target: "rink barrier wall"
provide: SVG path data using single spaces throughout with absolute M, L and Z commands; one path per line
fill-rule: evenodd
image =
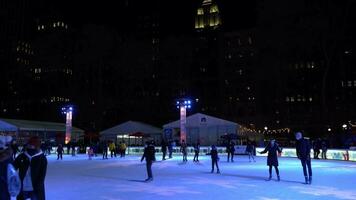
M 328 151 L 327 149 L 326 158 L 328 159 L 335 160 L 352 161 L 356 161 L 356 150 L 335 149 L 329 149 Z M 295 148 L 282 148 L 282 152 L 280 156 L 283 157 L 291 157 L 295 158 L 297 157 Z M 256 156 L 267 156 L 267 154 L 263 154 L 257 153 L 264 150 L 264 148 L 257 147 L 256 150 Z M 312 149 L 310 155 L 312 159 L 314 156 L 314 152 Z M 321 152 L 319 155 L 319 158 L 321 158 Z
M 356 150 L 334 149 L 329 149 L 326 154 L 327 159 L 334 160 L 352 161 L 356 161 Z M 295 148 L 282 148 L 282 152 L 280 157 L 286 157 L 295 158 L 297 157 Z M 133 155 L 142 155 L 145 147 L 128 147 L 126 150 L 126 154 Z M 246 154 L 245 152 L 246 146 L 242 145 L 235 145 L 235 155 L 242 155 Z M 207 155 L 210 153 L 211 147 L 209 146 L 201 146 L 200 149 L 200 155 Z M 221 155 L 227 155 L 226 147 L 217 147 L 218 153 Z M 256 156 L 266 157 L 268 154 L 263 154 L 257 153 L 264 150 L 264 148 L 258 147 L 256 149 Z M 173 155 L 181 155 L 180 147 L 173 147 Z M 194 147 L 187 147 L 188 155 L 194 155 Z M 161 153 L 161 147 L 157 146 L 159 147 L 155 147 L 157 153 Z M 56 153 L 56 147 L 53 147 L 51 153 Z M 311 150 L 311 158 L 315 157 L 314 156 L 314 152 L 315 151 Z M 87 147 L 86 151 L 88 154 L 89 147 Z M 67 153 L 66 147 L 63 152 Z M 321 158 L 321 152 L 318 157 Z M 77 153 L 79 149 L 77 146 L 76 151 L 77 149 Z M 110 153 L 109 150 L 106 152 Z M 70 152 L 71 155 L 71 149 Z M 168 150 L 167 153 L 168 156 Z

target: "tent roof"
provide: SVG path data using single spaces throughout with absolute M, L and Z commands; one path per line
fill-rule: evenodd
M 155 127 L 151 125 L 140 122 L 134 121 L 128 121 L 113 127 L 105 130 L 99 133 L 103 136 L 113 136 L 131 134 L 141 132 L 139 133 L 150 134 L 160 134 L 162 133 L 162 129 Z
M 186 118 L 186 127 L 191 127 L 210 126 L 233 126 L 237 127 L 240 126 L 236 123 L 222 119 L 211 116 L 204 114 L 200 113 L 196 113 Z M 180 120 L 179 120 L 163 125 L 163 128 L 180 128 Z
M 0 131 L 18 131 L 16 130 L 23 131 L 52 131 L 65 132 L 66 128 L 64 123 L 49 122 L 39 121 L 22 120 L 12 119 L 0 119 Z M 84 131 L 78 128 L 74 127 L 72 127 L 72 131 L 78 133 L 84 133 Z

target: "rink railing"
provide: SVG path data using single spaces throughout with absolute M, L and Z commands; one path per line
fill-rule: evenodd
M 327 159 L 335 160 L 352 161 L 356 161 L 356 150 L 334 149 L 329 149 L 326 154 Z M 295 148 L 282 148 L 282 152 L 280 156 L 285 157 L 295 158 L 297 157 Z M 126 154 L 133 155 L 142 155 L 145 147 L 128 147 L 126 150 Z M 245 150 L 247 146 L 235 146 L 235 154 L 239 155 L 246 154 Z M 209 146 L 201 146 L 200 149 L 200 155 L 206 155 L 210 153 L 211 147 Z M 218 153 L 221 155 L 227 155 L 225 147 L 217 147 Z M 172 151 L 173 155 L 179 155 L 181 154 L 179 145 L 178 147 L 173 147 Z M 267 156 L 267 154 L 263 154 L 257 153 L 264 150 L 264 148 L 258 147 L 256 149 L 256 156 Z M 194 147 L 187 147 L 188 155 L 194 155 Z M 162 153 L 161 147 L 155 147 L 157 153 Z M 53 147 L 51 153 L 56 153 L 56 147 Z M 311 158 L 313 158 L 315 153 L 311 149 Z M 321 158 L 321 152 L 318 157 Z M 86 151 L 88 153 L 89 146 Z M 76 148 L 78 153 L 79 148 Z M 65 154 L 68 151 L 65 149 Z M 169 151 L 167 149 L 167 156 Z M 109 154 L 109 149 L 108 152 Z
M 327 149 L 326 158 L 328 159 L 335 160 L 352 161 L 356 161 L 356 150 L 335 149 L 329 149 L 328 151 Z M 297 157 L 295 148 L 282 148 L 282 153 L 279 155 L 282 157 L 292 157 L 296 158 Z M 264 150 L 264 148 L 257 147 L 256 150 L 256 156 L 267 156 L 267 154 L 263 154 L 257 153 Z M 312 159 L 314 156 L 314 152 L 312 149 L 310 155 Z M 322 155 L 320 150 L 319 158 L 321 159 Z

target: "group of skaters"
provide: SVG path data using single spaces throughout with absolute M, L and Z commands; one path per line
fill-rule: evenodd
M 121 158 L 125 157 L 127 147 L 124 141 L 120 141 L 118 145 L 116 146 L 115 142 L 111 141 L 104 141 L 101 146 L 102 150 L 103 159 L 108 159 L 108 151 L 109 149 L 111 159 L 112 158 L 115 157 L 116 159 L 117 155 L 118 154 L 119 154 Z
M 319 156 L 321 152 L 321 158 L 323 159 L 327 159 L 326 152 L 327 154 L 328 147 L 329 145 L 327 140 L 325 139 L 317 138 L 319 139 L 317 139 L 312 142 L 314 154 L 314 159 L 320 159 Z
M 301 163 L 305 180 L 305 184 L 312 184 L 312 172 L 310 152 L 312 147 L 308 139 L 304 138 L 301 132 L 295 132 L 296 146 L 296 150 L 297 156 Z M 261 154 L 267 153 L 267 163 L 269 175 L 267 181 L 272 180 L 272 170 L 274 167 L 277 178 L 277 182 L 281 180 L 280 177 L 278 157 L 282 152 L 283 150 L 278 144 L 275 139 L 271 139 L 263 151 L 259 152 Z M 155 142 L 151 141 L 146 143 L 144 150 L 144 153 L 142 157 L 141 162 L 146 158 L 146 165 L 148 177 L 146 181 L 153 181 L 152 170 L 152 163 L 156 160 L 155 155 L 155 150 L 154 143 Z M 215 145 L 212 145 L 210 150 L 211 164 L 211 173 L 214 173 L 216 167 L 216 172 L 220 174 L 219 164 L 220 157 L 219 159 L 218 151 Z M 249 140 L 246 147 L 246 152 L 249 158 L 249 161 L 255 162 L 254 154 L 255 150 L 254 144 Z M 227 158 L 227 162 L 234 162 L 234 156 L 235 150 L 233 142 L 229 142 L 226 148 L 228 154 Z M 182 154 L 184 163 L 187 162 L 187 146 L 186 141 L 182 140 L 180 151 Z M 194 162 L 199 162 L 200 143 L 196 143 L 193 147 L 194 147 Z M 163 141 L 162 148 L 163 156 L 162 160 L 165 160 L 167 145 Z

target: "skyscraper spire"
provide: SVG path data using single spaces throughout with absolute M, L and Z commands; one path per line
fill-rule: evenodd
M 205 0 L 201 3 L 203 4 L 197 9 L 197 12 L 195 22 L 195 29 L 199 29 L 198 30 L 202 29 L 211 28 L 215 29 L 219 27 L 221 24 L 221 19 L 220 17 L 218 5 L 212 0 Z

